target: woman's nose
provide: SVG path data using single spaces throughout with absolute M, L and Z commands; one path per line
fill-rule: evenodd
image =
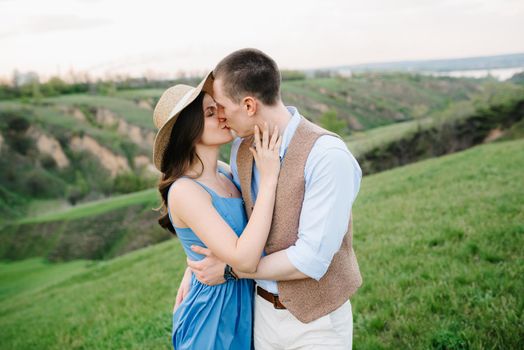
M 217 109 L 217 115 L 219 120 L 221 121 L 225 121 L 225 118 L 224 109 L 219 107 Z

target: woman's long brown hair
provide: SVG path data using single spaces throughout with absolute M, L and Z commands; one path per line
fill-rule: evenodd
M 203 133 L 204 127 L 204 116 L 202 103 L 205 92 L 201 92 L 199 96 L 187 107 L 180 114 L 172 129 L 168 145 L 163 155 L 161 170 L 162 174 L 159 180 L 158 187 L 162 200 L 162 205 L 159 209 L 161 215 L 158 220 L 159 225 L 176 235 L 176 232 L 168 216 L 167 199 L 169 189 L 172 184 L 186 172 L 190 165 L 196 161 L 200 161 L 203 170 L 203 164 L 196 152 L 196 144 L 200 139 Z

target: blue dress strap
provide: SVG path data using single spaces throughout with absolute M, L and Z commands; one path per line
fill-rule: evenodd
M 216 196 L 220 197 L 215 191 L 202 183 L 190 177 L 184 175 L 179 178 L 187 178 L 193 181 L 199 185 L 205 190 L 213 197 Z M 218 165 L 217 169 L 218 171 L 219 172 L 223 174 L 234 183 L 231 174 L 229 174 L 229 172 Z
M 202 187 L 207 192 L 213 197 L 215 194 L 216 196 L 216 192 L 210 188 L 198 181 L 187 176 L 181 176 L 181 178 L 187 178 L 193 181 Z

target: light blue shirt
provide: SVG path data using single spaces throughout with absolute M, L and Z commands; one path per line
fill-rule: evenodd
M 349 224 L 351 207 L 359 191 L 362 173 L 357 161 L 349 151 L 346 145 L 341 139 L 328 135 L 323 135 L 315 142 L 307 159 L 304 172 L 305 184 L 305 190 L 304 199 L 299 221 L 298 239 L 294 245 L 286 249 L 287 256 L 296 269 L 318 281 L 326 272 L 334 255 L 339 249 Z M 283 159 L 293 136 L 301 120 L 301 116 L 295 107 L 287 107 L 291 118 L 282 135 L 282 143 L 279 156 Z M 230 164 L 235 184 L 240 188 L 240 183 L 236 161 L 237 153 L 243 139 L 237 137 L 232 144 Z M 254 162 L 252 185 L 252 198 L 255 203 L 258 191 L 260 175 Z M 278 294 L 277 281 L 257 280 L 257 284 L 271 293 Z

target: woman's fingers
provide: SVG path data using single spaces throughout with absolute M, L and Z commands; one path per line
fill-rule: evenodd
M 269 141 L 269 127 L 267 122 L 264 122 L 263 131 L 263 136 L 262 134 L 263 141 L 262 146 L 265 148 L 263 149 L 268 149 Z
M 179 289 L 178 293 L 177 291 L 176 300 L 173 309 L 173 313 L 174 313 L 182 301 L 183 300 L 183 296 L 181 290 Z
M 252 147 L 249 148 L 249 149 L 252 154 L 254 159 L 255 159 L 255 161 L 256 163 L 258 159 L 258 155 L 256 150 Z
M 254 126 L 255 132 L 255 136 L 254 134 L 255 142 L 255 146 L 257 150 L 260 150 L 261 148 L 260 131 L 258 125 L 256 125 Z
M 277 142 L 276 140 L 275 149 L 279 150 L 281 146 L 282 142 L 282 138 L 283 137 L 279 136 Z
M 269 148 L 270 150 L 274 150 L 275 148 L 275 146 L 279 136 L 278 130 L 278 126 L 275 125 L 271 139 L 269 144 Z

